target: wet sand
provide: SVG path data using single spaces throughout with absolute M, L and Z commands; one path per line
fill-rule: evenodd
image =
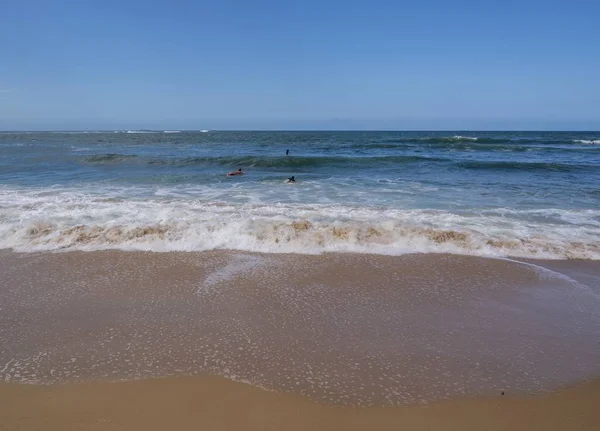
M 396 257 L 339 254 L 322 256 L 266 255 L 230 252 L 190 253 L 133 253 L 115 252 L 21 254 L 0 251 L 0 381 L 0 430 L 10 430 L 261 429 L 305 429 L 522 430 L 600 430 L 600 310 L 600 266 L 595 262 L 506 261 L 447 255 L 412 255 Z
M 449 401 L 422 406 L 408 406 L 389 408 L 366 408 L 334 407 L 312 402 L 304 397 L 288 394 L 278 394 L 214 376 L 156 379 L 115 383 L 102 382 L 46 386 L 7 384 L 0 384 L 0 430 L 131 430 L 198 429 L 221 430 L 394 430 L 398 429 L 464 431 L 474 430 L 555 431 L 573 430 L 592 431 L 600 429 L 600 381 L 581 385 L 549 394 L 532 397 L 512 396 L 511 395 Z
M 349 406 L 394 406 L 476 396 L 494 396 L 504 391 L 513 394 L 536 394 L 600 377 L 600 295 L 594 278 L 599 273 L 597 264 L 560 263 L 562 273 L 543 269 L 544 262 L 520 263 L 472 257 L 441 255 L 409 255 L 396 257 L 338 254 L 320 256 L 268 255 L 229 252 L 189 253 L 138 253 L 116 252 L 22 254 L 0 251 L 0 381 L 45 384 L 124 380 L 211 373 L 281 393 L 303 395 L 324 403 Z

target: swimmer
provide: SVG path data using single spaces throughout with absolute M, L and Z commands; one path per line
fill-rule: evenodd
M 240 167 L 237 171 L 234 171 L 227 174 L 227 176 L 232 176 L 243 175 L 244 173 Z

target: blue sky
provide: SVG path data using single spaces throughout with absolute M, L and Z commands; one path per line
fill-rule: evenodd
M 207 1 L 52 1 L 4 0 L 0 2 L 0 129 L 197 129 L 600 129 L 600 1 L 485 1 L 336 1 L 235 0 Z

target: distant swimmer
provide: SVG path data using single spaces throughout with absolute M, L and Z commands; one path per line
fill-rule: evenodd
M 286 182 L 289 183 L 294 183 L 296 182 L 295 177 L 296 176 L 292 176 L 288 178 Z
M 227 174 L 227 176 L 232 176 L 243 175 L 244 173 L 240 167 L 237 171 L 234 171 Z
M 287 149 L 286 152 L 286 156 L 290 155 L 289 154 L 289 149 Z

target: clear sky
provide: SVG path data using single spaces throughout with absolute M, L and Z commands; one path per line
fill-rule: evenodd
M 508 0 L 416 0 L 410 1 L 304 0 L 112 1 L 0 0 L 0 129 L 206 129 L 600 129 L 600 1 Z

